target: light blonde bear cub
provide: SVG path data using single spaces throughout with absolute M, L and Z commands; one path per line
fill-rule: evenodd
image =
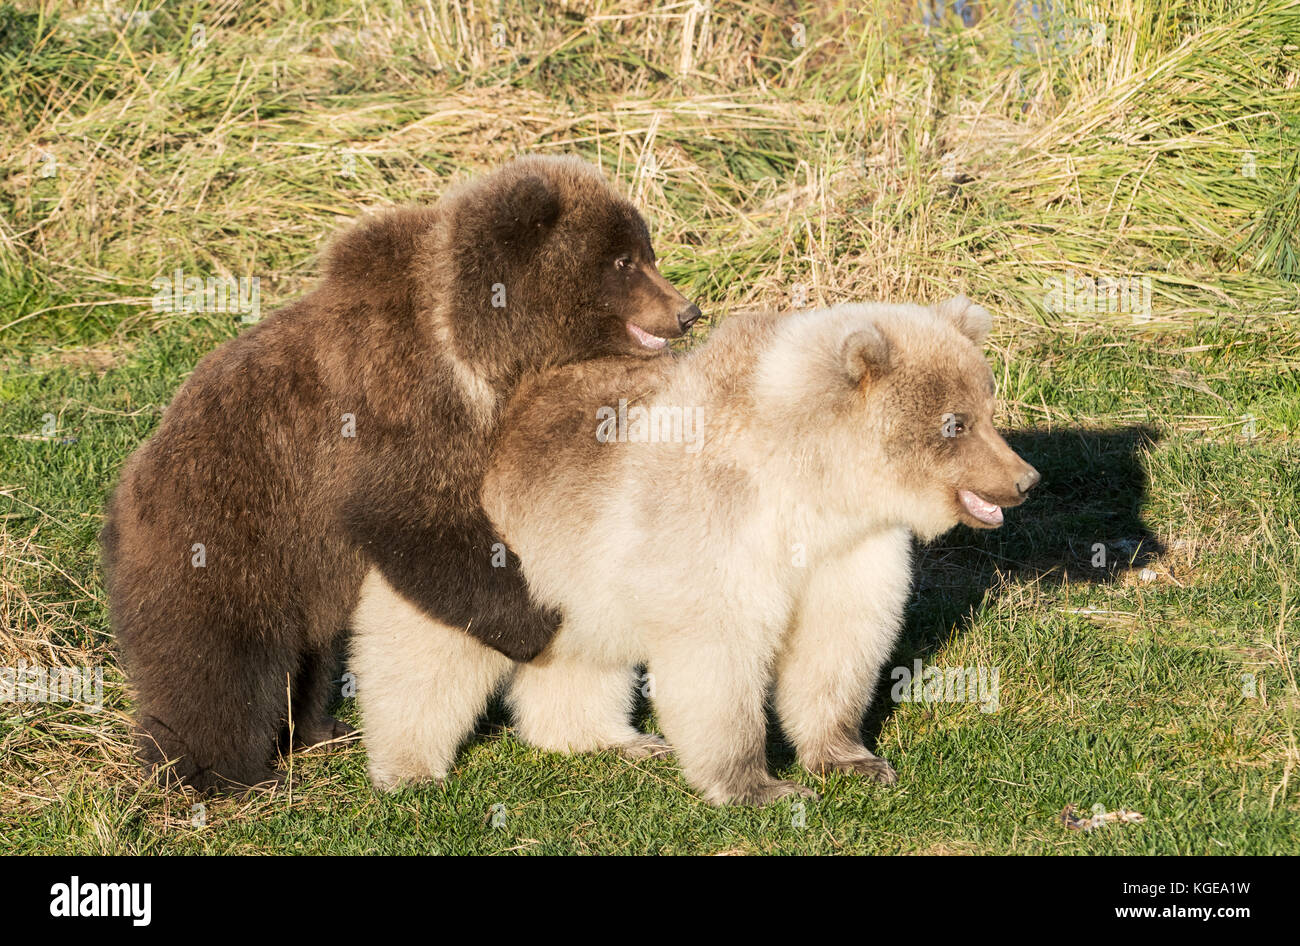
M 927 541 L 961 522 L 983 529 L 1000 526 L 1003 506 L 1018 505 L 1039 477 L 993 429 L 994 383 L 979 348 L 991 325 L 987 311 L 960 296 L 938 305 L 849 304 L 796 314 L 732 316 L 689 356 L 649 363 L 612 359 L 555 369 L 522 388 L 509 407 L 482 495 L 484 509 L 521 563 L 534 599 L 562 611 L 565 623 L 548 649 L 533 663 L 516 665 L 459 631 L 432 622 L 371 574 L 354 617 L 354 662 L 373 782 L 383 788 L 444 776 L 491 694 L 504 681 L 520 738 L 545 749 L 574 752 L 616 749 L 638 756 L 664 749 L 658 737 L 640 733 L 630 723 L 636 663 L 647 663 L 657 715 L 689 783 L 714 804 L 762 803 L 809 788 L 770 776 L 766 763 L 765 701 L 772 691 L 777 717 L 808 770 L 838 769 L 893 783 L 895 771 L 863 745 L 859 729 L 878 676 L 894 645 L 911 581 L 911 535 Z

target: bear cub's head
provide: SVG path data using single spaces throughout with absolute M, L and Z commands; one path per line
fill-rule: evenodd
M 873 519 L 905 525 L 926 541 L 961 523 L 986 530 L 1003 524 L 1003 508 L 1020 505 L 1041 475 L 1014 451 L 992 426 L 996 390 L 993 375 L 979 348 L 991 329 L 990 313 L 961 295 L 937 305 L 851 304 L 794 316 L 785 327 L 783 345 L 778 345 L 760 371 L 758 398 L 777 414 L 808 470 L 815 470 L 818 482 L 808 488 L 823 491 L 826 502 L 860 503 Z M 797 416 L 812 407 L 819 416 Z
M 442 203 L 449 211 L 444 234 L 449 257 L 458 260 L 453 284 L 459 312 L 471 315 L 456 326 L 458 337 L 483 360 L 512 354 L 520 365 L 558 364 L 611 354 L 657 355 L 667 348 L 669 339 L 686 333 L 702 313 L 659 273 L 646 222 L 631 203 L 619 195 L 596 167 L 575 157 L 529 156 L 515 160 L 449 194 Z

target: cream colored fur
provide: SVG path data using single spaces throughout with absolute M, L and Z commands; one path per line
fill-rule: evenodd
M 472 361 L 463 357 L 458 352 L 452 329 L 452 320 L 449 314 L 440 307 L 435 307 L 433 311 L 433 325 L 438 344 L 438 352 L 451 369 L 453 378 L 471 415 L 480 426 L 487 426 L 493 420 L 497 406 L 497 394 L 490 381 Z
M 770 776 L 765 760 L 765 704 L 769 693 L 802 765 L 814 771 L 837 768 L 892 782 L 894 771 L 864 747 L 858 730 L 881 669 L 895 643 L 911 581 L 911 535 L 933 536 L 956 524 L 951 489 L 939 490 L 887 448 L 896 405 L 846 374 L 846 343 L 863 345 L 868 372 L 878 331 L 892 339 L 896 358 L 900 338 L 917 347 L 949 346 L 957 362 L 984 364 L 972 340 L 987 331 L 987 313 L 961 299 L 942 310 L 912 306 L 852 305 L 776 318 L 735 316 L 716 330 L 708 344 L 682 360 L 649 403 L 704 408 L 707 427 L 698 453 L 674 443 L 609 443 L 597 469 L 577 468 L 549 455 L 532 466 L 495 464 L 484 487 L 484 507 L 522 564 L 536 600 L 562 610 L 565 624 L 542 658 L 514 673 L 507 695 L 522 738 L 547 749 L 653 751 L 655 742 L 629 725 L 634 664 L 647 662 L 657 715 L 689 782 L 713 803 L 761 803 L 808 788 Z M 503 659 L 455 630 L 433 627 L 371 577 L 355 623 L 358 682 L 373 778 L 382 787 L 443 774 L 490 692 L 508 672 Z
M 628 722 L 634 698 L 635 671 L 631 666 L 605 667 L 582 661 L 560 661 L 547 652 L 531 664 L 517 664 L 456 628 L 435 621 L 393 589 L 375 568 L 366 577 L 354 615 L 350 666 L 355 675 L 373 785 L 386 791 L 427 780 L 441 781 L 449 773 L 458 748 L 471 733 L 491 697 L 508 678 L 511 682 L 510 699 L 519 736 L 539 748 L 570 753 L 616 749 L 632 759 L 667 751 L 662 737 L 639 732 Z M 565 680 L 562 688 L 550 691 L 554 679 Z
M 350 666 L 357 678 L 357 693 L 368 752 L 370 777 L 377 787 L 388 790 L 419 781 L 444 779 L 451 767 L 460 744 L 471 733 L 492 692 L 513 668 L 511 660 L 474 639 L 462 630 L 436 622 L 397 593 L 375 569 L 365 578 L 352 622 L 354 630 Z

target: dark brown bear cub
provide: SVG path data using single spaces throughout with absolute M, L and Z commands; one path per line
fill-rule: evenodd
M 298 743 L 310 744 L 342 735 L 346 728 L 327 715 L 336 642 L 372 564 L 413 605 L 519 661 L 536 656 L 555 632 L 559 615 L 536 608 L 479 506 L 478 493 L 501 409 L 521 380 L 541 368 L 616 353 L 657 354 L 700 315 L 657 271 L 645 222 L 593 167 L 577 159 L 528 157 L 450 191 L 434 207 L 394 210 L 347 231 L 329 250 L 319 288 L 203 358 L 174 399 L 154 436 L 130 458 L 111 501 L 102 537 L 112 618 L 137 697 L 141 755 L 148 766 L 174 759 L 172 774 L 203 790 L 273 781 L 275 747 L 291 714 Z

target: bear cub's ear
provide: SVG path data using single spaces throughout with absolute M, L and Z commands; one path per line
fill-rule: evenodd
M 892 347 L 887 337 L 873 324 L 849 333 L 842 343 L 841 352 L 842 365 L 850 382 L 856 386 L 883 376 L 890 368 Z
M 544 235 L 557 221 L 562 210 L 559 196 L 547 181 L 537 175 L 529 174 L 512 183 L 503 198 L 495 203 L 499 208 L 493 221 L 494 236 L 497 243 L 517 248 L 527 248 L 539 243 Z
M 952 322 L 959 331 L 977 345 L 981 345 L 987 337 L 992 328 L 992 316 L 986 309 L 973 303 L 965 295 L 958 295 L 936 305 L 934 309 L 938 315 Z

